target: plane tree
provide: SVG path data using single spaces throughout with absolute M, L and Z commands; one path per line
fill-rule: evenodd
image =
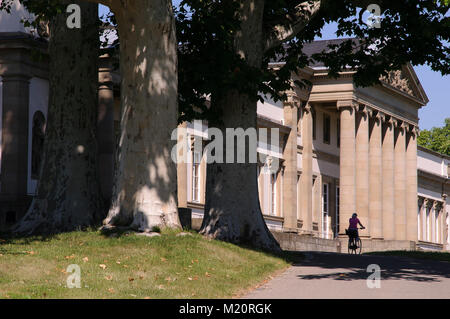
M 42 158 L 39 171 L 39 179 L 36 193 L 26 214 L 13 228 L 14 233 L 23 235 L 34 234 L 45 234 L 85 228 L 100 222 L 103 214 L 102 201 L 98 179 L 97 144 L 96 145 L 98 70 L 99 41 L 98 34 L 98 5 L 79 1 L 25 0 L 21 2 L 36 18 L 31 21 L 24 21 L 25 26 L 37 27 L 42 38 L 48 38 L 48 52 L 39 52 L 41 60 L 49 58 L 49 102 Z M 67 15 L 61 13 L 69 3 L 80 5 L 83 24 L 81 29 L 67 27 Z M 3 1 L 0 8 L 9 11 L 12 1 Z

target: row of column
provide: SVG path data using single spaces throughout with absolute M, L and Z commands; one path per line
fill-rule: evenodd
M 417 224 L 416 211 L 417 189 L 417 151 L 416 128 L 392 117 L 358 104 L 353 101 L 338 101 L 337 106 L 340 112 L 341 130 L 340 163 L 340 234 L 344 234 L 345 229 L 352 214 L 356 212 L 359 218 L 366 227 L 361 236 L 370 237 L 374 239 L 401 240 L 417 241 Z
M 440 244 L 446 244 L 448 234 L 448 230 L 446 226 L 445 213 L 444 215 L 445 200 L 441 201 L 435 200 L 429 198 L 419 197 L 418 200 L 418 208 L 417 216 L 418 226 L 417 230 L 418 234 L 418 239 L 422 241 L 432 242 Z

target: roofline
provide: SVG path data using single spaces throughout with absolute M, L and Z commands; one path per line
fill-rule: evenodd
M 418 150 L 420 150 L 424 152 L 429 153 L 436 156 L 450 160 L 450 156 L 435 151 L 419 145 L 417 146 Z

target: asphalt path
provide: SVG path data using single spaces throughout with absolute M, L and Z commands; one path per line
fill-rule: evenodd
M 306 252 L 305 258 L 289 268 L 283 273 L 262 286 L 246 294 L 243 298 L 256 299 L 274 298 L 299 299 L 309 299 L 322 298 L 326 299 L 345 298 L 361 299 L 398 298 L 441 298 L 450 299 L 450 262 L 415 259 L 404 257 L 378 256 L 368 255 L 353 255 L 330 253 Z

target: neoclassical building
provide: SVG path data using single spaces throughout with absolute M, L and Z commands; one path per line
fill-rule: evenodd
M 344 231 L 353 212 L 357 212 L 366 229 L 360 232 L 366 247 L 373 249 L 450 249 L 449 226 L 450 157 L 416 146 L 419 127 L 418 110 L 428 104 L 428 99 L 412 67 L 408 65 L 384 78 L 381 85 L 365 88 L 355 87 L 352 78 L 354 70 L 343 71 L 338 79 L 331 79 L 324 65 L 316 64 L 300 70 L 299 76 L 313 83 L 310 89 L 296 88 L 289 93 L 289 99 L 285 103 L 275 102 L 268 97 L 258 105 L 258 128 L 278 128 L 280 133 L 279 148 L 259 140 L 257 152 L 267 156 L 268 162 L 260 163 L 258 182 L 261 207 L 267 224 L 273 232 L 295 234 L 300 238 L 315 238 L 332 246 L 346 239 Z M 0 230 L 5 230 L 24 214 L 36 189 L 48 104 L 48 69 L 46 63 L 33 60 L 33 50 L 45 52 L 47 43 L 20 25 L 20 19 L 26 13 L 18 4 L 10 17 L 0 14 L 0 115 Z M 110 199 L 120 108 L 120 75 L 115 71 L 110 57 L 103 54 L 100 58 L 98 138 L 102 193 L 106 200 Z M 190 163 L 178 164 L 179 207 L 191 209 L 194 228 L 201 222 L 205 199 L 206 159 L 204 153 L 193 148 L 189 151 Z M 207 138 L 207 124 L 184 123 L 191 141 Z M 305 46 L 306 53 L 311 54 L 323 50 L 329 43 L 342 40 L 315 41 Z M 265 168 L 273 158 L 280 163 L 278 171 L 269 173 Z

